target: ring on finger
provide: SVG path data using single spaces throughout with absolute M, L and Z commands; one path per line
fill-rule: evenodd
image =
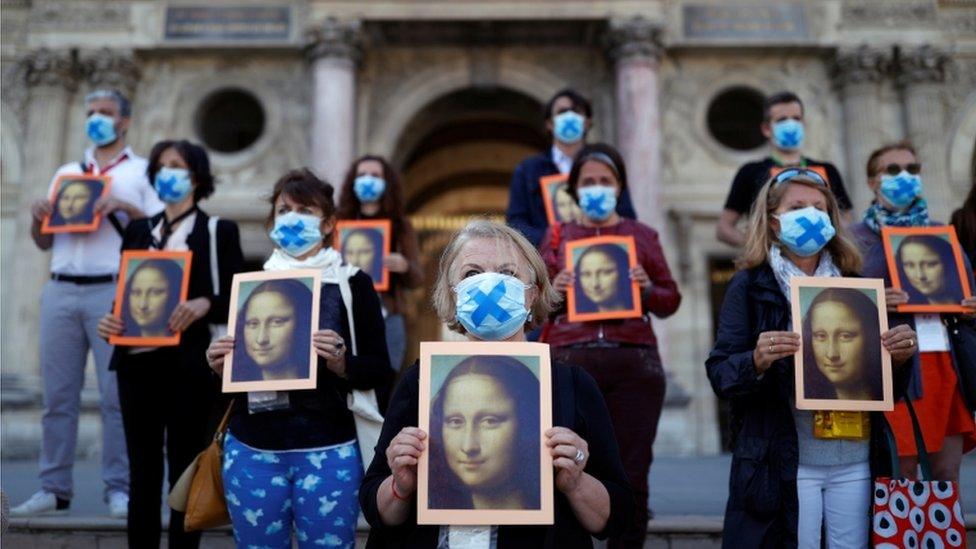
M 769 348 L 769 352 L 772 353 L 774 352 L 773 347 L 774 347 L 773 344 L 770 344 L 768 350 Z
M 573 460 L 576 463 L 580 463 L 585 459 L 585 455 L 583 451 L 581 449 L 577 448 L 576 454 Z

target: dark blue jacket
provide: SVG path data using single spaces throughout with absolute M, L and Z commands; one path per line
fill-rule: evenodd
M 510 185 L 510 193 L 506 217 L 507 224 L 521 232 L 537 248 L 542 240 L 548 224 L 539 183 L 540 178 L 560 173 L 551 156 L 551 151 L 547 150 L 524 160 L 515 168 Z M 637 219 L 628 191 L 624 189 L 619 198 L 616 210 L 619 215 L 633 219 Z
M 782 294 L 768 263 L 754 268 L 738 272 L 731 280 L 723 302 L 716 341 L 706 363 L 707 374 L 717 397 L 731 402 L 732 418 L 733 452 L 722 546 L 729 548 L 796 547 L 798 507 L 796 484 L 798 461 L 798 443 L 791 402 L 794 392 L 794 366 L 792 358 L 777 360 L 759 380 L 752 356 L 760 333 L 767 331 L 787 331 L 790 306 Z M 885 417 L 880 413 L 871 413 L 871 468 L 874 476 L 889 476 L 891 472 L 890 454 L 884 436 Z M 897 399 L 903 393 L 907 376 L 901 370 L 895 370 L 894 392 Z M 865 508 L 864 520 L 870 520 L 870 508 Z

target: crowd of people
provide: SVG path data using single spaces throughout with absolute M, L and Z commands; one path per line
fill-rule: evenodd
M 39 491 L 12 511 L 17 515 L 64 513 L 70 508 L 79 401 L 87 353 L 93 351 L 101 394 L 103 477 L 110 516 L 126 517 L 130 547 L 159 547 L 161 498 L 208 442 L 224 409 L 229 419 L 223 446 L 222 479 L 235 539 L 240 547 L 353 547 L 360 511 L 370 525 L 369 547 L 591 547 L 591 538 L 609 538 L 608 547 L 642 547 L 648 530 L 648 477 L 667 384 L 651 318 L 675 314 L 682 300 L 654 228 L 636 220 L 623 157 L 611 144 L 585 142 L 594 115 L 588 99 L 570 88 L 555 93 L 542 114 L 552 147 L 519 163 L 512 176 L 506 224 L 476 219 L 455 234 L 441 256 L 430 299 L 440 322 L 469 341 L 542 341 L 552 346 L 552 426 L 539 441 L 539 428 L 521 426 L 514 448 L 546 447 L 554 467 L 554 522 L 546 526 L 504 525 L 479 529 L 417 523 L 418 464 L 428 448 L 442 507 L 480 509 L 493 501 L 491 471 L 458 474 L 444 448 L 466 444 L 434 420 L 430 434 L 419 428 L 419 368 L 400 368 L 407 353 L 405 291 L 424 286 L 417 236 L 405 212 L 403 186 L 393 166 L 383 157 L 368 154 L 353 161 L 338 191 L 307 168 L 287 171 L 271 187 L 265 226 L 275 247 L 263 270 L 315 269 L 322 274 L 318 328 L 303 334 L 298 294 L 310 300 L 308 287 L 291 280 L 268 280 L 255 287 L 239 309 L 236 333 L 224 334 L 232 278 L 245 268 L 238 227 L 233 221 L 209 216 L 199 204 L 218 191 L 205 149 L 185 140 L 161 140 L 144 160 L 126 145 L 132 107 L 122 94 L 105 89 L 85 97 L 90 146 L 83 159 L 60 167 L 51 186 L 66 174 L 112 175 L 110 192 L 100 198 L 87 187 L 65 185 L 56 201 L 38 200 L 32 207 L 32 235 L 39 249 L 52 251 L 51 272 L 41 302 L 41 371 L 45 383 Z M 767 99 L 761 128 L 773 152 L 768 158 L 744 165 L 735 176 L 715 234 L 742 251 L 719 316 L 716 340 L 704 368 L 717 396 L 731 403 L 732 458 L 724 535 L 728 547 L 821 546 L 867 547 L 870 539 L 871 479 L 882 474 L 914 477 L 919 456 L 904 400 L 914 402 L 938 480 L 958 480 L 961 456 L 976 446 L 973 412 L 959 388 L 960 365 L 950 349 L 921 348 L 918 331 L 940 321 L 897 312 L 911 292 L 893 288 L 880 228 L 934 226 L 924 199 L 920 160 L 909 142 L 882 146 L 865 161 L 873 202 L 857 222 L 837 168 L 803 155 L 804 113 L 801 98 L 784 91 Z M 818 319 L 829 313 L 858 323 L 851 301 L 826 292 L 811 303 L 808 324 L 790 324 L 791 278 L 800 276 L 884 278 L 889 328 L 860 355 L 892 357 L 896 410 L 863 414 L 864 435 L 853 440 L 819 437 L 813 427 L 823 412 L 797 409 L 793 357 L 800 349 L 800 334 L 817 332 Z M 501 376 L 498 364 L 473 357 L 454 368 L 433 404 L 434 418 L 468 413 L 472 383 L 491 387 L 495 417 L 504 418 L 533 403 L 534 376 Z M 242 376 L 259 379 L 307 366 L 284 350 L 293 338 L 307 338 L 317 358 L 315 389 L 221 394 L 220 381 L 228 354 L 243 341 Z M 899 248 L 908 289 L 930 303 L 946 302 L 944 251 L 906 239 Z M 163 260 L 146 260 L 128 277 L 122 313 L 113 304 L 122 250 L 192 251 L 187 299 L 175 300 Z M 952 220 L 964 249 L 970 286 L 976 250 L 976 188 Z M 389 220 L 391 251 L 385 255 L 366 232 L 350 231 L 335 250 L 336 223 L 349 220 Z M 375 394 L 374 411 L 384 417 L 376 446 L 359 434 L 352 395 Z M 92 233 L 47 234 L 41 225 L 52 216 L 70 220 L 86 209 L 107 219 Z M 107 343 L 130 332 L 182 334 L 178 346 L 134 347 Z M 576 257 L 567 245 L 591 237 L 631 237 L 633 260 L 614 245 L 594 246 Z M 198 547 L 201 533 L 185 531 L 182 512 L 171 511 L 169 547 Z M 573 292 L 580 312 L 605 313 L 633 308 L 637 314 L 622 319 L 574 320 L 565 302 Z M 891 424 L 902 470 L 892 472 L 883 427 Z M 510 491 L 516 505 L 537 502 L 540 496 L 532 483 Z M 810 363 L 838 362 L 836 344 L 817 347 Z M 565 177 L 547 206 L 539 180 L 553 176 Z M 378 293 L 369 273 L 381 266 L 390 272 L 389 287 Z M 498 314 L 480 316 L 473 296 L 489 296 Z M 972 322 L 976 298 L 965 298 L 955 319 Z M 491 467 L 518 467 L 510 458 Z

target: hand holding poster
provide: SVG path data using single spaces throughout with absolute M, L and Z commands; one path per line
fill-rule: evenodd
M 58 177 L 53 186 L 50 198 L 52 213 L 42 221 L 41 234 L 94 232 L 98 229 L 102 216 L 94 212 L 94 205 L 101 198 L 108 195 L 111 187 L 111 177 L 106 175 L 98 176 L 82 174 L 71 175 L 67 174 Z
M 421 455 L 418 470 L 418 524 L 476 525 L 525 524 L 553 524 L 554 516 L 552 457 L 544 443 L 544 434 L 552 425 L 551 368 L 548 345 L 534 343 L 488 342 L 434 343 L 421 343 L 419 427 L 429 434 L 428 451 Z
M 179 304 L 187 299 L 192 252 L 181 252 L 146 250 L 125 250 L 122 256 L 113 314 L 121 319 L 124 327 L 122 334 L 110 336 L 109 344 L 124 346 L 174 346 L 180 343 L 180 333 L 171 331 L 168 326 L 172 314 Z
M 223 392 L 267 391 L 311 389 L 316 387 L 317 358 L 312 343 L 312 333 L 318 329 L 321 271 L 313 269 L 254 272 L 234 275 L 231 293 L 228 332 L 234 336 L 234 350 L 224 359 Z

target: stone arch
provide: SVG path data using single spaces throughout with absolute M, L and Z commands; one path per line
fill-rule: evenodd
M 976 130 L 976 92 L 970 94 L 961 109 L 949 141 L 949 181 L 954 193 L 960 200 L 966 196 L 970 187 L 976 180 Z
M 383 109 L 384 117 L 369 134 L 366 140 L 366 150 L 377 151 L 391 158 L 395 156 L 407 126 L 415 116 L 436 100 L 452 93 L 475 87 L 495 86 L 520 93 L 544 104 L 560 85 L 562 80 L 539 66 L 515 60 L 504 60 L 499 63 L 497 79 L 493 82 L 477 82 L 473 80 L 470 63 L 438 64 L 417 72 L 402 81 L 396 90 L 387 95 L 389 99 L 388 108 Z

